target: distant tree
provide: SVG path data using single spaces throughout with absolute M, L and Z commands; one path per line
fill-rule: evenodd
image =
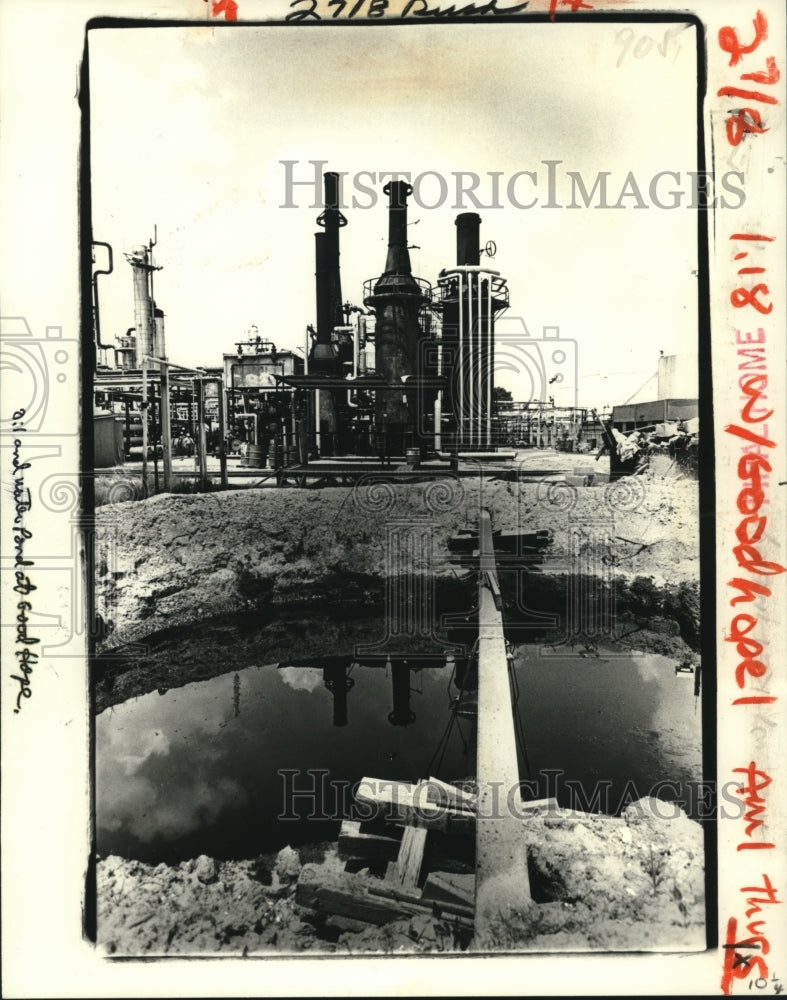
M 511 392 L 502 386 L 495 386 L 492 393 L 493 407 L 494 412 L 498 413 L 502 407 L 503 403 L 513 401 L 513 397 Z

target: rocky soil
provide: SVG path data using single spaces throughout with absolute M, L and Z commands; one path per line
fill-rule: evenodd
M 385 578 L 401 571 L 387 544 L 389 525 L 429 523 L 432 534 L 432 547 L 414 558 L 410 571 L 430 573 L 438 582 L 456 580 L 457 568 L 450 560 L 447 539 L 459 530 L 475 524 L 481 506 L 491 509 L 494 527 L 503 531 L 553 531 L 546 571 L 610 573 L 624 580 L 647 577 L 658 587 L 698 581 L 698 518 L 697 483 L 692 481 L 638 478 L 582 489 L 558 482 L 527 483 L 450 480 L 418 485 L 380 485 L 316 490 L 262 489 L 178 496 L 166 495 L 97 509 L 97 606 L 104 625 L 99 650 L 111 649 L 172 628 L 253 609 L 263 615 L 284 607 L 379 602 Z
M 575 814 L 532 817 L 525 821 L 533 903 L 496 928 L 499 950 L 562 951 L 698 950 L 704 948 L 704 887 L 702 830 L 679 810 L 670 806 L 644 799 L 627 807 L 620 819 Z M 323 952 L 345 955 L 362 952 L 405 953 L 458 951 L 468 946 L 447 917 L 427 914 L 382 925 L 352 928 L 295 902 L 296 883 L 303 859 L 327 870 L 343 870 L 334 845 L 319 845 L 302 856 L 289 847 L 274 857 L 218 862 L 205 856 L 171 867 L 109 857 L 98 863 L 98 910 L 99 944 L 114 955 L 203 954 L 207 951 L 239 955 Z

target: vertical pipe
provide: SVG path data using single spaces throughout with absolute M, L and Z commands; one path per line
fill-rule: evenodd
M 194 380 L 198 395 L 197 400 L 198 422 L 199 466 L 199 475 L 201 488 L 205 488 L 207 481 L 206 452 L 205 413 L 204 381 L 200 378 Z
M 488 281 L 487 337 L 486 357 L 487 361 L 487 446 L 492 448 L 492 405 L 494 362 L 493 322 L 492 301 L 492 276 L 490 275 Z
M 442 409 L 443 391 L 439 389 L 435 398 L 434 409 L 434 434 L 435 450 L 440 453 L 442 446 L 442 438 L 441 434 L 442 424 Z M 437 376 L 442 377 L 442 330 L 437 333 Z
M 130 401 L 127 396 L 124 401 L 125 423 L 124 459 L 127 457 L 130 451 L 131 443 L 131 431 L 130 408 Z
M 148 391 L 147 366 L 143 361 L 142 368 L 142 395 L 141 412 L 142 434 L 142 489 L 143 497 L 148 497 L 147 462 L 148 431 L 147 422 L 148 400 Z
M 166 360 L 161 360 L 160 365 L 161 409 L 161 431 L 163 455 L 164 488 L 166 492 L 172 492 L 172 451 L 171 428 L 169 366 Z
M 154 490 L 157 495 L 159 491 L 158 459 L 157 454 L 157 429 L 158 431 L 156 416 L 156 385 L 154 381 L 152 384 L 152 402 L 151 407 L 152 411 L 151 415 L 152 417 L 151 421 L 153 441 L 153 460 L 154 482 Z
M 463 443 L 464 410 L 464 395 L 465 361 L 463 349 L 464 303 L 464 274 L 459 273 L 459 317 L 458 330 L 459 334 L 458 353 L 454 368 L 459 370 L 459 401 L 457 417 L 457 448 Z
M 219 400 L 218 415 L 219 413 L 219 437 L 220 483 L 222 487 L 228 486 L 227 467 L 226 426 L 224 405 L 226 398 L 226 394 L 223 384 L 223 378 L 216 379 L 217 393 Z
M 477 326 L 478 334 L 476 338 L 477 349 L 476 353 L 478 401 L 476 410 L 477 414 L 477 443 L 480 448 L 483 443 L 483 405 L 484 401 L 483 382 L 484 355 L 483 350 L 483 311 L 482 284 L 480 274 L 476 272 L 476 288 L 475 292 L 476 298 Z
M 469 368 L 469 394 L 470 412 L 469 443 L 472 448 L 474 436 L 474 418 L 475 402 L 474 398 L 476 347 L 473 335 L 473 292 L 472 271 L 467 276 L 468 286 L 467 349 L 467 353 Z

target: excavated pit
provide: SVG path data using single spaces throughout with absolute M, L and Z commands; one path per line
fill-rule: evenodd
M 683 788 L 702 777 L 699 716 L 691 685 L 674 667 L 699 660 L 698 488 L 690 481 L 650 480 L 580 489 L 561 484 L 459 481 L 421 485 L 167 496 L 98 510 L 97 603 L 101 633 L 93 668 L 97 730 L 100 912 L 104 917 L 103 941 L 122 952 L 214 948 L 336 949 L 349 933 L 356 950 L 385 950 L 397 934 L 319 927 L 278 882 L 262 888 L 245 864 L 269 871 L 280 848 L 292 843 L 308 858 L 315 842 L 333 842 L 340 820 L 280 823 L 269 806 L 281 797 L 281 769 L 324 769 L 350 787 L 364 774 L 410 780 L 436 770 L 436 744 L 449 715 L 453 665 L 474 641 L 476 577 L 468 563 L 450 553 L 449 539 L 471 528 L 482 506 L 490 508 L 495 528 L 508 534 L 548 530 L 553 534 L 542 564 L 525 570 L 510 553 L 499 562 L 505 619 L 520 692 L 520 776 L 531 781 L 527 797 L 555 794 L 562 806 L 618 815 L 591 843 L 600 856 L 622 852 L 648 871 L 646 843 L 631 845 L 626 809 L 659 781 Z M 218 937 L 184 934 L 197 918 L 154 932 L 107 895 L 119 871 L 134 865 L 142 896 L 151 880 L 182 888 L 185 908 L 206 906 L 214 884 L 203 884 L 187 867 L 202 855 L 216 860 L 262 907 L 281 918 L 228 925 Z M 600 914 L 572 893 L 581 880 L 556 829 L 543 825 L 528 854 L 538 896 L 547 904 L 536 927 L 529 918 L 519 931 L 529 938 L 564 934 L 548 907 L 571 907 L 579 947 L 601 947 L 613 937 L 586 931 Z M 327 664 L 350 663 L 375 646 L 412 658 L 412 721 L 390 719 L 396 708 L 390 663 L 352 667 L 346 724 L 338 724 Z M 440 758 L 441 775 L 450 780 L 473 775 L 471 723 Z M 403 623 L 421 597 L 428 579 L 428 613 L 414 630 L 390 625 L 390 595 L 397 595 Z M 434 929 L 400 932 L 414 950 L 439 950 Z M 668 791 L 696 840 L 692 801 Z M 703 854 L 698 847 L 684 865 L 696 885 Z M 652 916 L 664 924 L 662 892 L 654 882 Z M 676 938 L 694 922 L 668 916 Z M 618 900 L 603 919 L 632 911 Z

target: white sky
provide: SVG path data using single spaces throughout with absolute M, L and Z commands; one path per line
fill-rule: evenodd
M 696 70 L 693 32 L 674 39 L 663 56 L 654 44 L 638 59 L 631 44 L 622 60 L 621 25 L 490 25 L 401 25 L 217 29 L 205 27 L 91 31 L 90 36 L 93 236 L 114 245 L 115 274 L 99 279 L 103 339 L 108 340 L 134 324 L 131 270 L 121 253 L 157 234 L 155 296 L 166 315 L 167 355 L 179 364 L 217 364 L 253 324 L 280 348 L 303 345 L 306 324 L 314 322 L 314 238 L 316 215 L 309 188 L 295 188 L 295 208 L 285 208 L 285 159 L 298 161 L 297 178 L 312 178 L 311 160 L 327 160 L 326 171 L 440 171 L 454 188 L 453 172 L 465 170 L 481 174 L 480 201 L 491 201 L 490 171 L 502 172 L 501 209 L 480 209 L 482 244 L 493 238 L 499 251 L 490 265 L 507 278 L 512 298 L 508 317 L 522 317 L 534 338 L 548 325 L 577 344 L 580 404 L 601 406 L 624 402 L 656 370 L 658 355 L 696 350 L 696 211 L 690 209 L 690 170 L 696 169 Z M 598 171 L 610 171 L 608 200 L 616 202 L 628 172 L 633 172 L 648 206 L 650 178 L 661 170 L 680 172 L 680 184 L 667 177 L 659 186 L 663 200 L 674 187 L 685 191 L 682 208 L 637 210 L 629 197 L 624 210 L 546 208 L 548 159 L 564 161 L 557 168 L 559 202 L 568 204 L 572 196 L 565 170 L 580 171 L 589 190 Z M 361 305 L 363 281 L 383 271 L 387 239 L 386 199 L 378 182 L 374 207 L 344 209 L 350 224 L 340 232 L 343 297 Z M 454 194 L 440 208 L 420 208 L 410 200 L 413 273 L 434 282 L 440 269 L 455 262 Z M 508 178 L 522 169 L 538 173 L 537 186 L 521 178 L 515 192 L 523 202 L 538 194 L 541 204 L 525 211 L 512 206 L 504 192 Z M 503 372 L 497 380 L 525 399 L 529 388 Z M 428 204 L 437 199 L 436 183 L 420 189 Z M 569 404 L 574 388 L 567 383 L 555 401 Z M 634 29 L 638 36 L 648 30 L 661 42 L 664 33 L 645 25 Z

